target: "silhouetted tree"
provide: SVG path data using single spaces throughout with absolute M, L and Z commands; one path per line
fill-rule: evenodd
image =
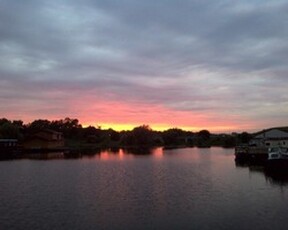
M 248 144 L 252 137 L 252 135 L 246 132 L 242 132 L 241 134 L 238 134 L 238 138 L 240 143 L 243 144 Z
M 14 124 L 9 121 L 7 122 L 1 124 L 3 125 L 0 125 L 0 138 L 10 138 L 21 139 L 22 137 L 22 133 L 21 135 L 20 128 L 16 125 Z
M 185 144 L 185 138 L 192 134 L 189 132 L 183 131 L 182 129 L 176 128 L 172 128 L 167 130 L 162 133 L 163 140 L 166 146 L 167 145 L 176 145 Z
M 5 118 L 1 118 L 0 121 L 0 126 L 6 123 L 10 123 L 10 121 L 9 120 Z
M 211 135 L 209 131 L 207 130 L 202 130 L 198 132 L 197 137 L 196 145 L 199 147 L 210 147 L 211 143 L 210 142 L 210 137 Z
M 153 133 L 151 129 L 148 125 L 144 125 L 137 127 L 132 130 L 132 134 L 134 138 L 136 146 L 137 145 L 152 145 L 153 143 Z
M 131 131 L 126 132 L 122 132 L 121 137 L 121 143 L 125 145 L 131 145 L 144 146 L 148 146 L 153 145 L 154 141 L 154 134 L 150 127 L 147 125 L 143 125 L 135 128 Z
M 226 135 L 224 138 L 223 148 L 224 147 L 235 147 L 237 142 L 236 137 L 230 135 Z
M 199 130 L 198 137 L 206 141 L 209 140 L 211 134 L 210 133 L 208 130 L 201 130 L 200 132 Z
M 116 131 L 112 129 L 110 129 L 108 130 L 109 136 L 111 141 L 119 141 L 120 140 L 120 136 L 119 132 Z
M 12 123 L 14 125 L 21 129 L 22 128 L 24 128 L 24 122 L 21 120 L 13 120 Z
M 45 119 L 46 120 L 42 119 L 37 119 L 39 120 L 34 120 L 32 123 L 28 124 L 27 129 L 28 133 L 34 133 L 45 129 L 49 129 L 50 128 L 51 122 L 49 120 Z

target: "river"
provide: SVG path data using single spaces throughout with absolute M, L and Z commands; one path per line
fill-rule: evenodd
M 65 229 L 69 230 L 84 229 L 169 229 L 231 229 L 235 230 L 240 229 L 273 229 L 282 230 L 287 229 L 288 193 L 288 185 L 287 180 L 272 177 L 266 174 L 261 167 L 237 166 L 234 161 L 234 149 L 212 148 L 190 148 L 165 150 L 158 148 L 146 153 L 141 151 L 132 153 L 122 150 L 108 151 L 72 159 L 36 160 L 27 159 L 4 161 L 0 161 L 0 229 L 10 230 L 34 229 Z

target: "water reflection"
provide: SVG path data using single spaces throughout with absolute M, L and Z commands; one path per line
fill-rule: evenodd
M 255 173 L 263 175 L 269 183 L 276 185 L 284 186 L 288 185 L 288 169 L 286 172 L 282 171 L 272 170 L 268 170 L 265 166 L 265 164 L 251 164 L 246 162 L 244 163 L 240 163 L 235 161 L 235 166 L 238 168 L 246 168 L 248 169 L 250 173 L 257 174 Z
M 96 153 L 87 155 L 88 154 L 81 154 L 81 158 L 93 158 L 105 161 L 112 160 L 121 160 L 132 159 L 138 156 L 144 155 L 147 156 L 151 156 L 156 159 L 161 159 L 163 156 L 163 149 L 160 147 L 156 148 L 118 148 L 108 149 L 97 152 Z
M 142 147 L 135 147 L 131 148 L 115 148 L 103 149 L 99 148 L 89 149 L 77 149 L 62 151 L 41 152 L 36 151 L 30 152 L 26 152 L 19 154 L 19 156 L 10 159 L 27 159 L 42 160 L 65 159 L 79 159 L 83 158 L 87 159 L 98 159 L 107 161 L 108 160 L 117 160 L 130 159 L 136 156 L 142 156 L 140 155 L 151 156 L 157 159 L 161 159 L 163 156 L 163 148 L 161 147 L 154 148 Z M 11 158 L 4 158 L 0 160 L 7 160 Z
M 266 171 L 268 170 L 264 171 L 266 177 L 272 185 L 273 184 L 283 186 L 285 185 L 286 187 L 288 184 L 288 173 L 281 173 L 273 171 Z
M 103 151 L 98 155 L 96 155 L 96 158 L 104 161 L 115 160 L 123 160 L 127 158 L 129 157 L 126 157 L 124 151 L 122 149 L 118 149 L 118 151 L 115 151 L 115 149 L 111 150 L 111 149 Z
M 4 199 L 0 199 L 0 221 L 2 229 L 110 229 L 220 229 L 262 229 L 267 230 L 271 229 L 284 230 L 287 221 L 286 214 L 288 198 L 287 180 L 281 176 L 280 178 L 266 172 L 262 165 L 234 165 L 234 151 L 220 148 L 203 149 L 193 148 L 166 150 L 157 148 L 151 150 L 141 151 L 142 155 L 134 153 L 133 149 L 116 149 L 96 150 L 88 152 L 77 151 L 74 156 L 79 156 L 78 160 L 36 161 L 24 160 L 9 162 L 0 162 L 0 195 Z
M 65 157 L 64 152 L 60 152 L 62 151 L 58 152 L 54 152 L 40 153 L 31 153 L 25 154 L 22 156 L 23 158 L 32 159 L 44 160 L 55 159 L 63 159 Z
M 141 155 L 151 155 L 153 150 L 154 149 L 143 147 L 144 148 L 138 147 L 133 147 L 131 148 L 125 148 L 124 151 L 126 154 Z

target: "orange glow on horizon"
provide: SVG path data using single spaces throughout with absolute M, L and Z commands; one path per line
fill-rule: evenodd
M 23 119 L 25 124 L 38 119 L 59 120 L 68 117 L 79 120 L 79 123 L 84 127 L 92 126 L 97 127 L 101 127 L 102 130 L 112 129 L 116 131 L 128 131 L 143 125 L 149 125 L 152 130 L 159 131 L 164 131 L 173 128 L 177 128 L 188 131 L 197 132 L 206 129 L 213 133 L 222 133 L 244 131 L 250 131 L 254 124 L 253 125 L 239 115 L 223 116 L 223 115 L 210 112 L 192 111 L 178 110 L 160 105 L 129 102 L 102 100 L 92 100 L 88 98 L 81 98 L 81 100 L 77 98 L 69 106 L 69 111 L 65 114 L 42 115 L 28 114 L 22 117 L 12 116 L 7 117 L 11 119 Z M 88 103 L 90 107 L 86 107 Z
M 215 133 L 230 132 L 240 130 L 240 124 L 237 122 L 241 120 L 238 116 L 234 116 L 228 119 L 222 115 L 206 112 L 178 110 L 160 105 L 152 104 L 139 104 L 134 102 L 108 101 L 94 101 L 89 109 L 90 111 L 79 109 L 79 119 L 81 120 L 83 126 L 86 127 L 90 125 L 96 127 L 101 127 L 101 129 L 108 129 L 110 128 L 116 131 L 128 131 L 133 129 L 142 125 L 149 125 L 152 130 L 159 131 L 164 131 L 173 128 L 177 128 L 188 131 L 197 132 L 205 129 Z M 76 103 L 80 109 L 81 104 Z
M 214 126 L 210 127 L 184 126 L 172 126 L 168 124 L 126 124 L 108 123 L 105 123 L 101 124 L 83 124 L 83 127 L 93 126 L 95 127 L 99 127 L 104 130 L 110 129 L 110 128 L 116 131 L 130 131 L 137 127 L 144 125 L 149 125 L 150 128 L 155 131 L 165 131 L 174 128 L 178 128 L 187 131 L 197 132 L 204 129 L 208 130 L 212 132 L 218 132 L 232 130 L 236 130 L 237 127 L 233 126 Z

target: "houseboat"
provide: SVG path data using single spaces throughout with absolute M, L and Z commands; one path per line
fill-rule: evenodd
M 282 147 L 278 146 L 280 147 L 275 147 L 269 148 L 268 157 L 266 164 L 266 168 L 269 170 L 271 170 L 284 171 L 288 173 L 288 148 L 286 147 Z

